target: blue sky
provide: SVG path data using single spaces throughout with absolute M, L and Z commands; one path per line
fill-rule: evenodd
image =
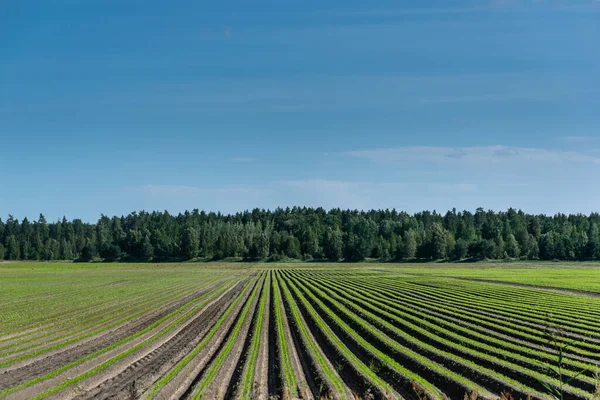
M 136 0 L 23 0 L 3 3 L 0 21 L 0 215 L 62 217 L 96 220 L 100 214 L 119 215 L 140 209 L 178 212 L 192 208 L 229 212 L 252 208 L 300 205 L 351 208 L 395 208 L 409 211 L 514 207 L 537 213 L 599 211 L 600 187 L 600 4 L 599 0 L 385 1 L 227 1 L 219 2 Z

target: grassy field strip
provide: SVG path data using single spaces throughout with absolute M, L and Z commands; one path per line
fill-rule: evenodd
M 346 364 L 344 368 L 352 369 L 357 376 L 362 380 L 361 385 L 375 393 L 380 393 L 385 398 L 401 398 L 394 388 L 380 377 L 346 346 L 345 342 L 331 329 L 330 324 L 323 319 L 303 294 L 296 286 L 297 282 L 285 277 L 288 285 L 314 323 L 334 348 L 339 356 L 345 359 Z M 311 296 L 312 300 L 316 302 L 319 308 L 326 313 L 335 324 L 340 327 L 344 334 L 352 338 L 358 345 L 362 347 L 376 360 L 397 372 L 396 378 L 406 381 L 410 387 L 410 382 L 414 380 L 422 384 L 428 394 L 436 398 L 441 398 L 442 394 L 439 390 L 419 376 L 406 369 L 384 354 L 380 352 L 359 336 L 350 326 L 346 324 L 333 313 L 319 300 Z M 367 390 L 360 390 L 360 395 Z
M 49 398 L 57 400 L 94 398 L 108 390 L 113 390 L 124 383 L 127 385 L 134 381 L 136 382 L 136 390 L 145 390 L 164 374 L 168 372 L 173 362 L 182 358 L 188 353 L 184 350 L 201 340 L 203 335 L 210 327 L 211 319 L 214 314 L 214 308 L 229 304 L 239 293 L 247 280 L 233 280 L 233 284 L 203 300 L 201 304 L 195 305 L 183 316 L 174 316 L 153 331 L 147 333 L 137 338 L 121 350 L 117 349 L 91 361 L 89 366 L 78 370 L 78 373 L 85 373 L 99 364 L 110 361 L 114 356 L 118 357 L 117 362 L 112 362 L 104 370 L 86 377 L 76 386 L 80 395 L 70 395 L 69 390 L 61 390 Z M 191 336 L 186 332 L 201 327 L 205 332 L 198 332 L 197 336 Z M 118 398 L 123 396 L 123 387 L 121 391 L 112 391 L 110 397 Z M 152 369 L 152 362 L 163 359 Z M 126 357 L 122 357 L 121 351 L 127 351 Z M 135 347 L 134 351 L 129 351 L 131 347 Z M 172 328 L 166 332 L 165 327 Z
M 129 295 L 116 297 L 108 301 L 104 300 L 97 303 L 89 303 L 85 306 L 67 310 L 63 313 L 51 314 L 24 324 L 20 324 L 15 328 L 14 326 L 4 334 L 9 335 L 15 332 L 19 333 L 25 331 L 25 334 L 38 332 L 47 329 L 52 326 L 68 323 L 73 320 L 77 320 L 82 317 L 82 310 L 88 313 L 93 313 L 111 306 L 113 304 L 117 304 L 134 300 L 138 298 L 145 298 L 152 297 L 152 293 L 160 293 L 166 288 L 162 287 L 157 290 L 155 287 L 150 287 L 136 295 L 132 293 L 130 299 Z M 193 282 L 180 283 L 177 287 L 173 287 L 174 290 L 188 290 L 194 287 Z M 83 294 L 80 298 L 72 297 L 84 305 L 87 299 Z M 12 336 L 7 338 L 3 338 L 0 342 L 14 338 Z
M 387 271 L 394 271 L 427 277 L 454 278 L 481 280 L 520 285 L 529 285 L 533 288 L 538 287 L 565 289 L 594 293 L 600 293 L 599 274 L 597 266 L 591 267 L 573 267 L 571 263 L 567 268 L 549 263 L 525 263 L 511 263 L 511 265 L 501 265 L 495 264 L 483 267 L 477 264 L 470 267 L 440 266 L 425 269 L 418 266 L 410 267 L 386 268 Z
M 282 396 L 285 398 L 297 398 L 301 396 L 309 399 L 313 397 L 309 387 L 291 336 L 291 331 L 283 303 L 279 283 L 273 271 L 271 271 L 272 279 L 273 301 L 273 308 L 275 316 L 277 348 L 279 363 L 280 374 L 282 378 Z
M 238 398 L 249 399 L 259 397 L 268 398 L 268 388 L 265 382 L 260 381 L 268 376 L 268 367 L 265 360 L 268 356 L 268 341 L 269 317 L 271 290 L 271 271 L 265 273 L 266 277 L 260 300 L 255 318 L 255 322 L 251 336 L 251 340 L 243 371 L 242 372 L 237 395 Z
M 428 312 L 435 312 L 442 313 L 447 316 L 453 316 L 458 318 L 502 333 L 510 336 L 515 337 L 541 345 L 547 345 L 547 340 L 543 335 L 542 331 L 533 329 L 508 322 L 499 325 L 494 318 L 480 314 L 477 318 L 473 317 L 471 313 L 460 310 L 423 299 L 412 294 L 390 290 L 388 286 L 382 285 L 378 283 L 364 282 L 359 284 L 369 288 L 371 290 L 408 305 L 409 304 L 415 308 Z M 576 342 L 569 351 L 584 357 L 597 358 L 600 354 L 600 348 L 597 347 L 590 343 Z
M 443 397 L 439 389 L 434 386 L 421 376 L 397 362 L 391 357 L 374 346 L 349 325 L 339 317 L 343 316 L 354 325 L 359 325 L 367 332 L 394 349 L 413 365 L 420 365 L 419 369 L 426 372 L 426 376 L 430 379 L 436 374 L 451 381 L 453 386 L 460 389 L 461 393 L 477 390 L 482 395 L 489 393 L 483 387 L 448 369 L 429 360 L 418 353 L 399 345 L 389 337 L 376 329 L 367 322 L 340 303 L 336 303 L 333 298 L 327 300 L 335 305 L 336 311 L 333 311 L 317 298 L 314 293 L 318 294 L 321 298 L 329 297 L 313 285 L 307 282 L 305 287 L 298 279 L 290 278 L 298 284 L 304 291 L 320 308 L 324 312 L 329 316 L 334 323 L 338 325 L 362 348 L 379 361 L 380 365 L 390 369 L 395 373 L 392 381 L 396 382 L 401 381 L 404 389 L 410 391 L 412 381 L 416 381 L 425 390 L 436 398 Z
M 50 374 L 57 376 L 57 374 L 73 367 L 76 362 L 78 365 L 85 361 L 89 360 L 131 341 L 151 331 L 155 328 L 160 326 L 164 322 L 168 323 L 167 327 L 162 328 L 159 332 L 150 336 L 138 343 L 132 346 L 124 348 L 121 352 L 89 370 L 71 379 L 63 380 L 59 384 L 44 391 L 32 399 L 38 400 L 59 392 L 105 370 L 125 358 L 139 350 L 153 343 L 174 330 L 183 328 L 180 325 L 192 317 L 208 303 L 223 294 L 231 285 L 217 288 L 207 293 L 202 302 L 196 305 L 190 310 L 183 315 L 174 320 L 170 317 L 175 317 L 185 311 L 189 305 L 185 305 L 162 318 L 158 321 L 144 329 L 124 339 L 64 367 L 54 371 Z
M 207 270 L 196 271 L 192 268 L 152 269 L 133 267 L 94 266 L 93 268 L 81 266 L 72 268 L 65 265 L 65 270 L 51 270 L 55 264 L 44 265 L 31 271 L 27 268 L 20 269 L 13 265 L 4 269 L 3 280 L 0 284 L 0 304 L 4 304 L 3 320 L 7 323 L 6 318 L 17 318 L 22 325 L 28 321 L 39 322 L 50 315 L 60 316 L 56 311 L 60 310 L 62 315 L 66 315 L 73 309 L 79 309 L 92 303 L 102 302 L 106 303 L 116 299 L 127 299 L 142 291 L 159 291 L 168 286 L 172 287 L 182 284 L 188 284 L 193 281 L 208 280 L 214 281 L 220 275 L 220 279 L 227 278 L 228 272 L 216 270 L 208 272 Z M 7 305 L 11 300 L 45 294 L 55 289 L 59 285 L 62 291 L 69 290 L 47 302 L 41 298 L 32 306 L 13 313 L 13 308 L 23 308 L 20 304 Z M 6 295 L 7 290 L 12 293 L 12 297 Z M 53 287 L 52 282 L 58 284 Z
M 539 307 L 543 309 L 558 310 L 566 314 L 573 313 L 576 315 L 586 315 L 592 318 L 596 318 L 600 316 L 600 308 L 597 307 L 600 300 L 600 296 L 587 297 L 572 293 L 562 292 L 564 293 L 550 292 L 544 288 L 530 288 L 516 287 L 500 283 L 476 282 L 465 280 L 451 280 L 440 278 L 430 280 L 430 283 L 443 288 L 445 284 L 455 290 L 459 290 L 463 292 L 474 293 L 487 298 L 504 302 L 516 302 L 512 305 L 516 307 L 522 306 L 526 307 L 535 306 L 534 311 Z M 537 294 L 533 297 L 531 296 L 532 292 Z
M 56 310 L 64 310 L 66 316 L 72 311 L 81 311 L 82 307 L 86 307 L 98 304 L 106 304 L 108 298 L 104 296 L 98 296 L 89 289 L 87 291 L 83 289 L 78 290 L 74 289 L 66 293 L 61 297 L 48 302 L 55 305 L 55 308 L 50 309 L 43 313 L 44 307 L 40 307 L 40 302 L 46 302 L 43 298 L 37 301 L 24 301 L 12 307 L 8 304 L 4 304 L 5 312 L 2 318 L 5 327 L 10 327 L 17 323 L 23 324 L 28 322 L 37 323 L 43 322 L 49 316 L 55 318 L 59 316 Z M 113 292 L 116 288 L 110 288 Z
M 266 273 L 263 272 L 259 281 L 254 287 L 241 312 L 238 316 L 234 326 L 228 335 L 224 344 L 197 384 L 193 389 L 190 398 L 194 400 L 200 400 L 205 396 L 209 399 L 216 398 L 214 399 L 224 398 L 238 360 L 241 355 L 245 341 L 249 331 L 259 298 L 260 297 L 265 298 L 264 294 L 266 279 Z M 227 359 L 228 366 L 223 365 Z
M 429 343 L 434 342 L 435 346 L 429 349 L 437 352 L 441 355 L 445 353 L 448 359 L 455 363 L 471 362 L 460 357 L 469 356 L 479 360 L 478 367 L 474 370 L 482 374 L 486 374 L 492 379 L 496 380 L 506 388 L 509 384 L 525 393 L 534 393 L 533 389 L 527 387 L 518 380 L 504 376 L 496 372 L 500 368 L 504 370 L 510 369 L 520 374 L 525 378 L 532 377 L 549 383 L 558 386 L 558 381 L 532 370 L 526 369 L 488 354 L 476 352 L 432 334 L 427 330 L 415 325 L 384 310 L 378 310 L 379 314 L 385 316 L 388 320 L 392 320 L 397 324 L 401 324 L 402 328 L 398 328 L 380 317 L 359 306 L 352 306 L 364 317 L 407 341 L 419 345 L 420 340 L 406 333 L 418 333 L 421 338 L 427 338 Z M 353 302 L 359 303 L 364 307 L 376 308 L 374 302 L 360 300 L 360 294 L 343 286 L 343 292 L 353 299 Z M 567 390 L 572 393 L 578 395 L 585 394 L 580 389 L 572 387 Z M 494 371 L 483 365 L 495 364 Z M 346 299 L 345 303 L 351 306 L 351 301 Z M 342 290 L 335 289 L 338 294 Z M 329 289 L 334 290 L 331 286 L 327 285 Z M 443 351 L 442 348 L 452 352 Z
M 0 340 L 0 350 L 19 344 L 25 343 L 45 337 L 50 336 L 55 333 L 67 330 L 75 326 L 93 322 L 100 319 L 105 316 L 117 312 L 122 309 L 138 307 L 145 303 L 151 302 L 153 297 L 161 297 L 168 293 L 170 289 L 165 288 L 161 291 L 157 292 L 150 296 L 149 293 L 144 296 L 133 297 L 129 302 L 116 299 L 104 307 L 100 306 L 88 309 L 73 316 L 69 316 L 62 318 L 59 316 L 42 326 L 34 329 L 30 329 L 20 335 L 16 335 L 11 338 Z
M 494 301 L 508 301 L 512 307 L 519 307 L 531 310 L 530 305 L 536 305 L 535 311 L 541 308 L 550 311 L 563 309 L 560 307 L 568 307 L 561 315 L 572 315 L 571 312 L 575 311 L 574 315 L 579 316 L 591 312 L 595 308 L 599 312 L 593 312 L 590 317 L 600 316 L 600 309 L 598 309 L 599 299 L 582 297 L 571 293 L 549 293 L 543 289 L 531 288 L 526 289 L 517 287 L 504 286 L 500 284 L 476 283 L 465 281 L 450 281 L 439 278 L 423 278 L 419 280 L 413 276 L 399 277 L 395 275 L 386 274 L 378 278 L 379 282 L 383 280 L 393 283 L 410 282 L 414 285 L 424 285 L 441 289 L 445 292 L 469 296 L 477 302 Z M 522 301 L 515 302 L 518 299 Z
M 157 309 L 151 306 L 145 309 L 139 310 L 131 314 L 127 313 L 124 314 L 125 316 L 118 319 L 105 326 L 97 327 L 93 330 L 77 337 L 69 339 L 59 343 L 40 349 L 0 362 L 0 368 L 25 360 L 42 355 L 45 353 L 63 348 L 72 344 L 79 343 L 88 338 L 91 338 L 112 328 L 115 328 L 134 320 L 136 318 L 146 314 L 147 312 Z
M 143 329 L 106 347 L 96 351 L 80 359 L 60 367 L 47 374 L 28 381 L 0 392 L 0 398 L 52 378 L 88 360 L 91 360 L 109 351 L 125 344 L 143 335 L 183 312 L 192 304 L 196 303 L 199 299 L 195 299 L 175 310 L 161 318 L 157 321 Z M 130 348 L 91 370 L 75 378 L 64 382 L 60 385 L 46 391 L 41 394 L 49 395 L 76 383 L 95 373 L 99 372 L 136 350 L 160 338 L 192 315 L 196 311 L 209 301 L 222 293 L 231 286 L 231 281 L 221 285 L 208 292 L 203 295 L 204 301 L 194 307 L 194 308 L 172 322 L 158 333 L 152 336 L 145 341 L 135 346 Z
M 484 292 L 478 291 L 474 288 L 465 288 L 460 291 L 456 289 L 449 291 L 463 303 L 481 306 L 481 303 L 487 304 L 487 308 L 496 310 L 497 313 L 510 311 L 515 315 L 528 318 L 536 316 L 538 320 L 545 320 L 548 313 L 552 314 L 552 320 L 562 326 L 572 326 L 590 331 L 592 335 L 597 335 L 598 329 L 600 329 L 600 323 L 597 322 L 600 315 L 591 312 L 593 308 L 599 309 L 600 299 L 591 302 L 571 303 L 568 307 L 556 299 L 568 296 L 561 294 L 554 294 L 554 300 L 552 303 L 544 296 L 538 296 L 540 290 L 536 289 L 529 290 L 529 295 L 526 299 L 518 296 L 502 298 L 498 296 L 491 297 Z M 535 296 L 531 295 L 535 292 Z
M 58 326 L 68 325 L 69 323 L 94 316 L 100 312 L 104 312 L 151 298 L 155 294 L 161 294 L 168 291 L 170 287 L 164 287 L 159 290 L 153 288 L 149 288 L 145 291 L 134 294 L 128 297 L 115 298 L 107 301 L 96 303 L 90 303 L 86 306 L 77 308 L 66 312 L 53 314 L 40 319 L 25 326 L 20 326 L 8 335 L 15 332 L 27 334 L 33 334 L 42 330 L 45 331 Z M 177 285 L 170 289 L 180 291 L 187 291 L 196 287 L 192 282 L 188 282 Z M 3 337 L 0 341 L 2 343 L 12 339 Z
M 22 338 L 0 346 L 0 351 L 10 348 L 11 350 L 0 354 L 0 360 L 6 355 L 15 353 L 19 351 L 28 349 L 33 345 L 41 346 L 63 338 L 83 332 L 124 315 L 133 311 L 146 308 L 157 303 L 162 299 L 167 298 L 171 291 L 165 290 L 164 293 L 157 293 L 155 298 L 147 298 L 139 300 L 135 303 L 118 306 L 95 314 L 90 317 L 82 316 L 82 319 L 68 325 L 57 325 L 56 329 L 44 329 L 42 333 L 35 336 L 31 335 L 26 338 Z M 22 348 L 18 346 L 29 344 L 27 347 Z
M 483 283 L 467 285 L 453 285 L 446 288 L 444 282 L 416 281 L 412 279 L 402 281 L 391 278 L 385 278 L 381 280 L 396 283 L 403 282 L 410 285 L 439 289 L 452 296 L 457 301 L 464 303 L 484 304 L 489 306 L 498 305 L 504 305 L 518 313 L 523 312 L 544 317 L 547 311 L 556 311 L 568 321 L 567 317 L 580 317 L 590 313 L 588 318 L 592 318 L 594 322 L 600 313 L 594 312 L 594 306 L 597 311 L 600 299 L 589 299 L 571 294 L 557 293 L 549 295 L 542 289 L 526 289 L 516 288 L 523 292 L 527 292 L 526 296 L 510 288 L 506 290 L 490 290 L 488 286 L 500 286 Z
M 204 368 L 205 364 L 198 362 L 190 363 L 196 361 L 196 356 L 205 349 L 208 349 L 210 353 L 217 350 L 217 346 L 221 343 L 240 310 L 242 305 L 251 291 L 250 289 L 257 285 L 257 279 L 255 278 L 245 284 L 243 289 L 239 295 L 232 301 L 216 322 L 202 339 L 200 343 L 182 359 L 178 362 L 159 380 L 143 395 L 143 399 L 163 398 L 170 395 L 161 392 L 175 392 L 171 397 L 179 398 L 190 386 L 193 382 L 194 378 Z M 182 372 L 185 383 L 177 386 L 169 385 L 174 378 Z M 216 339 L 213 344 L 213 338 Z
M 96 315 L 107 310 L 105 307 L 95 307 L 91 309 L 82 308 L 85 312 L 61 319 L 60 313 L 53 319 L 48 321 L 43 325 L 21 331 L 19 329 L 20 334 L 14 335 L 1 341 L 3 343 L 8 343 L 17 341 L 28 336 L 40 337 L 39 332 L 43 332 L 48 331 L 54 328 L 62 328 L 69 324 L 89 318 L 89 315 Z M 148 290 L 144 295 L 135 297 L 134 300 L 138 302 L 147 300 L 170 292 L 168 287 L 157 291 Z M 109 304 L 108 310 L 114 309 L 115 307 L 119 307 L 119 303 L 126 307 L 132 305 L 131 301 L 121 298 L 112 300 Z M 192 282 L 172 288 L 172 290 L 179 292 L 190 292 L 198 288 Z
M 62 290 L 54 292 L 46 291 L 38 295 L 20 295 L 15 292 L 12 293 L 12 297 L 0 299 L 6 308 L 17 312 L 22 309 L 29 309 L 32 304 L 38 304 L 40 301 L 57 303 L 61 301 L 64 301 L 69 298 L 81 297 L 84 293 L 94 293 L 95 289 L 106 286 L 106 282 L 100 282 L 96 285 L 91 284 L 87 287 L 83 287 L 78 289 L 69 287 L 65 285 L 60 285 Z M 118 285 L 123 285 L 128 282 L 112 282 L 110 283 L 113 288 Z M 58 299 L 53 299 L 54 297 L 58 297 Z
M 4 364 L 6 356 L 47 345 L 64 338 L 71 338 L 60 343 L 66 346 L 69 344 L 82 341 L 101 332 L 105 331 L 132 320 L 138 316 L 144 315 L 149 312 L 156 309 L 157 304 L 161 304 L 164 301 L 172 298 L 172 291 L 165 291 L 165 293 L 158 294 L 151 299 L 147 299 L 136 307 L 128 306 L 124 307 L 124 311 L 110 313 L 109 315 L 94 323 L 90 326 L 74 324 L 77 329 L 72 329 L 61 335 L 55 336 L 46 341 L 42 339 L 48 335 L 43 335 L 37 338 L 26 339 L 10 345 L 11 350 L 0 354 L 0 366 L 5 366 L 10 364 Z M 50 347 L 44 348 L 49 351 L 59 348 L 56 343 Z M 24 353 L 38 355 L 43 353 L 42 349 L 38 349 L 33 353 Z M 35 343 L 22 347 L 18 347 L 18 345 L 32 342 L 35 341 Z M 195 291 L 190 289 L 189 292 L 182 293 L 183 297 Z M 14 360 L 23 360 L 18 358 L 25 354 L 21 354 Z M 54 333 L 63 331 L 51 332 Z
M 308 327 L 304 319 L 298 306 L 295 302 L 283 278 L 277 273 L 277 278 L 280 288 L 282 289 L 284 302 L 289 309 L 290 319 L 293 323 L 298 334 L 300 340 L 309 355 L 310 359 L 318 374 L 319 378 L 331 393 L 326 393 L 335 399 L 352 399 L 354 395 L 345 384 L 318 344 Z M 323 388 L 319 388 L 320 395 L 324 395 Z

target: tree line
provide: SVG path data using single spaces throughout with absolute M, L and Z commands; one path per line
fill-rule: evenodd
M 558 214 L 551 216 L 526 214 L 522 211 L 511 209 L 505 212 L 486 211 L 479 207 L 475 212 L 451 210 L 444 214 L 427 211 L 411 214 L 394 210 L 376 210 L 366 211 L 296 207 L 270 211 L 259 209 L 232 214 L 224 214 L 195 210 L 173 215 L 166 212 L 134 212 L 126 216 L 108 218 L 104 215 L 94 224 L 75 219 L 70 221 L 65 218 L 56 222 L 47 222 L 43 215 L 33 222 L 25 218 L 21 221 L 10 215 L 6 221 L 0 220 L 0 260 L 53 260 L 156 261 L 202 259 L 221 260 L 231 258 L 276 261 L 289 259 L 343 261 L 362 261 L 368 258 L 383 260 L 481 260 L 485 259 L 600 260 L 600 217 L 599 213 L 570 215 Z

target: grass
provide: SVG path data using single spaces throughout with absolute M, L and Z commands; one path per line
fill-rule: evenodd
M 340 264 L 332 263 L 248 264 L 244 263 L 118 264 L 20 263 L 0 264 L 0 368 L 9 372 L 18 363 L 79 344 L 143 316 L 197 290 L 210 287 L 204 295 L 186 302 L 155 322 L 70 362 L 0 390 L 0 396 L 39 398 L 63 395 L 74 386 L 88 387 L 101 372 L 135 370 L 134 361 L 174 331 L 190 321 L 235 284 L 252 275 L 222 304 L 210 309 L 218 312 L 199 338 L 160 367 L 164 373 L 153 382 L 136 382 L 135 392 L 148 399 L 172 394 L 179 382 L 195 382 L 187 391 L 194 398 L 206 397 L 212 381 L 228 385 L 231 370 L 223 365 L 239 364 L 238 381 L 229 383 L 227 394 L 234 390 L 242 398 L 252 398 L 254 385 L 266 382 L 256 376 L 265 328 L 273 331 L 267 343 L 275 357 L 269 356 L 269 371 L 278 373 L 276 393 L 280 396 L 301 397 L 305 387 L 298 388 L 303 376 L 296 376 L 295 353 L 302 359 L 301 373 L 305 375 L 313 393 L 338 399 L 355 398 L 350 389 L 372 388 L 371 394 L 392 397 L 418 389 L 421 397 L 441 398 L 450 391 L 453 397 L 469 392 L 470 398 L 490 396 L 507 390 L 517 397 L 591 399 L 598 382 L 597 371 L 600 365 L 600 263 L 504 263 L 492 262 L 472 264 L 433 263 L 429 264 Z M 76 366 L 78 373 L 63 382 L 56 380 Z M 192 368 L 200 375 L 192 379 L 182 376 Z M 240 345 L 244 348 L 244 357 L 238 361 Z M 207 362 L 192 366 L 200 357 Z

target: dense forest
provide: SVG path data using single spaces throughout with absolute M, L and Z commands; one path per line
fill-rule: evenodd
M 176 215 L 165 212 L 135 212 L 126 216 L 110 218 L 104 215 L 94 224 L 64 218 L 54 223 L 48 223 L 42 214 L 34 223 L 26 218 L 20 221 L 11 216 L 5 221 L 0 220 L 0 260 L 102 260 L 106 261 L 215 259 L 237 258 L 276 261 L 288 259 L 346 261 L 361 261 L 369 258 L 383 260 L 471 260 L 493 259 L 600 260 L 600 215 L 533 215 L 512 209 L 505 212 L 484 211 L 481 207 L 474 212 L 453 210 L 443 214 L 426 211 L 414 214 L 389 210 L 355 211 L 349 210 L 295 207 L 270 211 L 258 209 L 230 215 L 194 211 Z

